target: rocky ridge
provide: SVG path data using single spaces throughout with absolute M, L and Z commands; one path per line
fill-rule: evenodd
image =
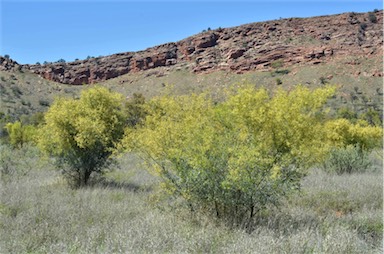
M 369 13 L 347 13 L 335 15 L 306 18 L 293 18 L 253 23 L 231 28 L 221 28 L 200 33 L 177 42 L 168 43 L 137 52 L 128 52 L 65 63 L 55 63 L 43 65 L 24 65 L 23 68 L 28 69 L 46 79 L 66 84 L 80 85 L 99 82 L 128 73 L 142 71 L 159 67 L 164 67 L 169 69 L 186 68 L 195 73 L 201 73 L 222 70 L 240 73 L 253 70 L 268 70 L 277 62 L 282 66 L 288 66 L 296 64 L 316 64 L 325 63 L 339 57 L 352 56 L 375 56 L 383 54 L 383 10 Z M 0 68 L 5 69 L 4 61 L 0 59 Z M 382 71 L 371 75 L 382 76 Z

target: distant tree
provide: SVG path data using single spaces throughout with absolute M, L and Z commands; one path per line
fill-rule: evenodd
M 42 63 L 45 65 L 49 64 L 49 62 L 45 61 Z
M 10 55 L 6 54 L 5 53 L 4 58 L 9 59 L 10 59 Z
M 61 63 L 65 63 L 66 61 L 65 60 L 61 58 L 62 59 L 60 59 L 56 62 Z
M 105 88 L 97 87 L 83 91 L 79 99 L 57 99 L 49 109 L 45 116 L 45 122 L 40 129 L 37 140 L 39 148 L 48 154 L 57 158 L 59 168 L 63 169 L 64 175 L 73 187 L 77 187 L 86 186 L 92 174 L 102 174 L 107 166 L 112 162 L 111 157 L 113 150 L 124 133 L 124 115 L 121 109 L 123 100 L 121 95 L 116 93 L 111 92 Z
M 40 62 L 36 62 L 36 65 L 41 65 Z

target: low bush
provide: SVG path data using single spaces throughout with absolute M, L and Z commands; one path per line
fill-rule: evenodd
M 333 148 L 324 162 L 323 167 L 325 171 L 338 174 L 351 173 L 362 172 L 366 171 L 370 168 L 371 164 L 371 160 L 369 158 L 369 152 L 362 150 L 359 146 L 347 145 L 349 146 L 338 148 Z
M 377 23 L 377 18 L 375 13 L 373 12 L 369 12 L 368 14 L 368 18 L 370 22 L 375 23 Z

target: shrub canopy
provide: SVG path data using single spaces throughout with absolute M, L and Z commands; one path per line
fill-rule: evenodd
M 121 109 L 123 100 L 120 94 L 110 92 L 106 88 L 96 87 L 82 92 L 79 100 L 61 98 L 56 100 L 45 115 L 45 123 L 39 131 L 38 144 L 41 149 L 51 155 L 57 158 L 60 165 L 65 164 L 70 168 L 64 172 L 76 186 L 86 185 L 92 173 L 96 172 L 100 173 L 109 161 L 110 156 L 117 143 L 122 138 L 124 131 L 124 116 Z
M 323 142 L 322 119 L 321 107 L 334 92 L 333 88 L 318 89 L 312 92 L 300 86 L 290 92 L 278 90 L 273 97 L 264 89 L 243 88 L 235 93 L 230 93 L 224 102 L 216 104 L 205 94 L 200 95 L 156 98 L 148 103 L 146 122 L 141 128 L 127 131 L 123 144 L 130 149 L 135 149 L 145 156 L 164 180 L 166 190 L 187 200 L 192 207 L 205 208 L 215 213 L 217 217 L 229 218 L 233 223 L 243 223 L 245 218 L 251 219 L 257 212 L 262 210 L 269 204 L 277 204 L 279 199 L 299 187 L 299 182 L 309 166 L 321 160 L 326 152 Z

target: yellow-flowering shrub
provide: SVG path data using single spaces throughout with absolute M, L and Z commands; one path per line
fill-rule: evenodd
M 368 157 L 371 150 L 382 146 L 382 128 L 380 127 L 369 125 L 367 121 L 359 120 L 355 123 L 351 123 L 350 120 L 344 119 L 335 119 L 327 122 L 324 127 L 325 137 L 325 145 L 329 150 L 323 164 L 323 168 L 327 171 L 340 174 L 345 173 L 361 172 L 370 168 L 371 162 Z
M 156 98 L 149 102 L 145 124 L 140 128 L 127 131 L 123 142 L 128 149 L 135 149 L 145 156 L 164 180 L 166 190 L 173 194 L 183 197 L 194 208 L 206 208 L 220 218 L 225 218 L 236 224 L 252 220 L 255 214 L 263 210 L 270 204 L 277 204 L 280 199 L 299 187 L 299 182 L 309 166 L 321 160 L 327 151 L 323 144 L 323 129 L 321 109 L 328 97 L 335 93 L 333 88 L 318 89 L 313 92 L 299 85 L 295 90 L 288 92 L 279 89 L 273 97 L 264 89 L 244 88 L 235 93 L 229 94 L 226 101 L 216 104 L 205 94 L 200 95 Z
M 35 137 L 36 132 L 36 128 L 34 126 L 30 125 L 24 125 L 19 121 L 17 121 L 13 123 L 7 123 L 5 127 L 9 137 L 9 141 L 12 146 L 15 147 L 19 148 L 23 146 L 25 144 L 31 142 L 33 142 Z
M 370 150 L 376 147 L 380 147 L 382 144 L 382 137 L 383 133 L 382 128 L 375 126 L 370 126 L 367 122 L 363 120 L 359 120 L 354 124 L 346 119 L 335 119 L 337 120 L 328 121 L 325 125 L 325 130 L 327 139 L 330 143 L 330 146 L 337 147 L 345 147 L 349 145 L 353 145 L 361 147 L 364 150 Z
M 93 172 L 101 173 L 108 162 L 113 150 L 122 137 L 124 132 L 124 115 L 121 108 L 123 104 L 123 100 L 120 94 L 110 92 L 107 88 L 96 87 L 91 89 L 83 91 L 79 100 L 61 98 L 56 100 L 45 115 L 45 124 L 39 129 L 38 145 L 42 150 L 57 158 L 60 165 L 66 164 L 69 168 L 65 172 L 65 174 L 74 186 L 86 185 L 90 177 Z

